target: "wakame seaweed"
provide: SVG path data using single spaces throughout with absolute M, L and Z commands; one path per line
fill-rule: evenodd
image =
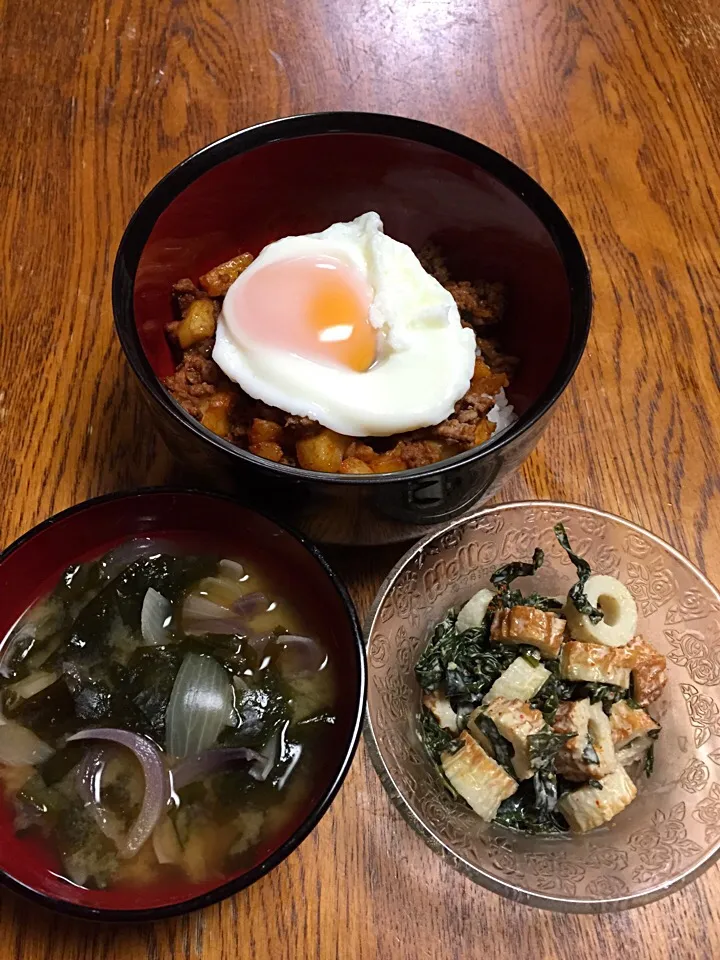
M 588 562 L 573 552 L 563 523 L 558 523 L 553 528 L 556 537 L 576 568 L 578 579 L 568 592 L 568 597 L 579 612 L 588 616 L 592 623 L 599 623 L 603 618 L 602 611 L 590 604 L 584 591 L 585 585 L 591 574 L 591 569 Z

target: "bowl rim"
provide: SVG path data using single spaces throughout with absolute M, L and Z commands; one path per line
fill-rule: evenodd
M 498 879 L 453 851 L 418 815 L 405 798 L 385 762 L 379 739 L 374 729 L 368 700 L 365 713 L 364 740 L 374 768 L 391 800 L 405 821 L 435 853 L 470 880 L 510 900 L 541 909 L 567 913 L 598 914 L 615 912 L 649 904 L 681 889 L 696 879 L 720 858 L 720 837 L 716 840 L 697 864 L 679 874 L 640 893 L 591 900 L 587 899 L 548 895 Z M 660 537 L 630 520 L 597 508 L 577 503 L 548 500 L 529 500 L 495 504 L 448 523 L 414 543 L 396 563 L 383 581 L 365 618 L 364 631 L 367 653 L 380 608 L 397 580 L 411 562 L 432 542 L 454 529 L 474 520 L 520 507 L 532 509 L 553 508 L 585 513 L 619 524 L 631 531 L 649 538 L 692 572 L 720 604 L 720 590 L 682 553 Z M 368 682 L 372 671 L 372 662 L 368 659 Z
M 383 113 L 342 111 L 327 111 L 276 118 L 237 131 L 204 146 L 173 167 L 145 196 L 128 222 L 116 252 L 112 280 L 112 304 L 115 330 L 129 365 L 152 399 L 175 423 L 214 448 L 260 470 L 270 476 L 321 481 L 338 485 L 371 486 L 439 476 L 465 463 L 485 460 L 525 434 L 551 409 L 567 387 L 583 355 L 590 329 L 593 296 L 589 268 L 577 235 L 560 207 L 534 178 L 510 160 L 484 144 L 456 131 L 423 121 Z M 134 284 L 139 261 L 154 226 L 169 204 L 199 177 L 226 160 L 274 142 L 336 133 L 377 135 L 429 145 L 475 164 L 515 194 L 537 217 L 549 233 L 563 265 L 567 279 L 570 299 L 570 327 L 568 340 L 556 372 L 544 391 L 520 418 L 497 437 L 476 448 L 431 465 L 388 474 L 366 475 L 330 474 L 274 463 L 240 448 L 207 430 L 187 414 L 162 386 L 142 348 L 134 317 Z
M 312 832 L 329 809 L 349 771 L 359 744 L 367 695 L 367 664 L 362 632 L 356 609 L 345 585 L 314 543 L 267 512 L 256 509 L 229 495 L 187 487 L 170 485 L 144 487 L 97 496 L 71 506 L 43 520 L 20 536 L 0 552 L 0 567 L 13 554 L 37 536 L 56 523 L 79 515 L 102 504 L 123 500 L 140 499 L 149 495 L 173 496 L 184 495 L 228 502 L 258 515 L 293 538 L 315 559 L 337 593 L 347 614 L 354 642 L 353 647 L 358 678 L 358 697 L 348 741 L 341 752 L 341 759 L 337 770 L 308 816 L 288 839 L 255 867 L 240 876 L 219 884 L 207 892 L 180 902 L 150 908 L 124 909 L 93 907 L 74 903 L 42 892 L 11 877 L 0 866 L 0 883 L 24 897 L 52 910 L 81 919 L 106 922 L 153 921 L 186 914 L 229 898 L 253 884 L 285 860 Z

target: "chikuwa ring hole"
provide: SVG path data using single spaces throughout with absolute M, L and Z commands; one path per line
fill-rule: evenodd
M 603 615 L 604 622 L 611 627 L 615 626 L 618 622 L 621 610 L 620 605 L 616 597 L 608 595 L 602 595 L 598 597 L 597 605 Z

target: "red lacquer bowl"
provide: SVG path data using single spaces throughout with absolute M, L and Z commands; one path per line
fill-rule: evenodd
M 74 885 L 62 877 L 58 864 L 45 846 L 14 834 L 12 808 L 0 797 L 0 882 L 46 906 L 84 918 L 112 921 L 154 919 L 184 913 L 220 900 L 250 885 L 286 858 L 310 833 L 329 807 L 349 769 L 359 737 L 366 690 L 365 654 L 356 613 L 347 593 L 318 551 L 309 543 L 261 515 L 224 496 L 164 489 L 112 495 L 90 500 L 50 518 L 20 538 L 0 555 L 0 637 L 4 637 L 27 608 L 55 585 L 61 573 L 72 563 L 98 557 L 115 545 L 134 536 L 150 535 L 174 540 L 190 548 L 243 557 L 274 575 L 279 590 L 301 611 L 310 628 L 343 666 L 338 676 L 343 686 L 338 702 L 338 716 L 325 748 L 324 767 L 298 816 L 257 852 L 256 862 L 245 871 L 220 882 L 93 891 Z
M 591 293 L 587 266 L 575 233 L 557 205 L 531 177 L 500 154 L 460 134 L 420 121 L 368 113 L 323 113 L 275 120 L 231 135 L 197 152 L 170 172 L 143 201 L 130 222 L 118 249 L 113 278 L 113 308 L 118 336 L 149 404 L 148 419 L 159 428 L 176 456 L 202 474 L 206 483 L 242 490 L 273 509 L 316 540 L 348 544 L 369 544 L 410 539 L 459 515 L 491 495 L 533 449 L 583 353 L 590 325 Z M 194 278 L 241 250 L 257 255 L 264 245 L 284 236 L 322 230 L 334 222 L 351 219 L 371 209 L 380 213 L 387 233 L 418 251 L 429 241 L 440 246 L 456 279 L 504 281 L 509 292 L 503 347 L 521 360 L 507 394 L 520 417 L 512 427 L 482 446 L 437 464 L 392 474 L 358 476 L 318 473 L 271 462 L 240 449 L 205 429 L 174 401 L 159 381 L 174 369 L 163 326 L 171 319 L 171 286 L 182 277 Z

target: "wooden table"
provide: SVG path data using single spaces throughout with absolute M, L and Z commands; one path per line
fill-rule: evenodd
M 0 0 L 0 129 L 3 135 L 0 187 L 2 258 L 0 313 L 0 543 L 4 546 L 37 521 L 92 494 L 179 478 L 169 456 L 147 427 L 138 396 L 113 334 L 109 282 L 114 252 L 126 221 L 145 192 L 175 163 L 205 143 L 258 120 L 318 109 L 366 109 L 399 113 L 446 124 L 486 142 L 528 169 L 568 213 L 590 258 L 596 299 L 594 327 L 584 360 L 538 450 L 503 491 L 503 500 L 542 497 L 580 501 L 627 516 L 668 539 L 720 583 L 720 148 L 720 15 L 716 0 L 268 0 L 73 0 Z M 172 923 L 112 929 L 61 920 L 0 893 L 0 957 L 26 960 L 308 958 L 364 960 L 470 958 L 692 957 L 720 956 L 720 926 L 713 924 L 720 874 L 715 866 L 695 885 L 668 900 L 627 914 L 598 918 L 554 915 L 511 904 L 466 881 L 429 852 L 389 804 L 362 748 L 334 808 L 304 845 L 271 875 L 230 901 Z M 363 613 L 398 550 L 334 555 Z

